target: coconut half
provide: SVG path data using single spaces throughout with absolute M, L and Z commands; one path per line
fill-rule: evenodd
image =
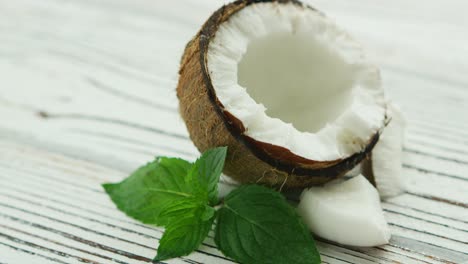
M 391 236 L 389 228 L 383 214 L 378 193 L 376 189 L 361 175 L 345 181 L 337 180 L 337 182 L 332 182 L 322 187 L 313 187 L 302 192 L 298 208 L 298 212 L 301 216 L 306 224 L 312 232 L 321 237 L 344 245 L 368 247 L 380 245 L 388 243 Z
M 385 102 L 378 68 L 367 61 L 359 44 L 320 12 L 297 1 L 289 0 L 249 0 L 234 2 L 221 8 L 212 15 L 199 32 L 187 45 L 182 59 L 177 94 L 180 101 L 180 112 L 185 121 L 192 140 L 201 152 L 220 145 L 229 147 L 224 173 L 242 183 L 256 183 L 293 188 L 322 184 L 343 175 L 366 157 L 378 140 L 379 134 L 385 123 Z
M 402 157 L 404 138 L 404 133 L 406 125 L 405 119 L 400 109 L 396 104 L 389 102 L 387 105 L 389 122 L 382 134 L 378 142 L 368 158 L 363 163 L 363 173 L 377 188 L 382 199 L 387 199 L 398 195 L 404 192 L 405 188 L 405 178 L 403 177 L 402 164 Z

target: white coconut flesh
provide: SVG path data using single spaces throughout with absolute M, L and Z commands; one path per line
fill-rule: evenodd
M 405 183 L 402 171 L 402 151 L 404 139 L 404 132 L 406 124 L 404 117 L 398 106 L 392 103 L 388 103 L 388 115 L 391 119 L 390 122 L 384 130 L 372 152 L 372 173 L 378 190 L 382 199 L 387 199 L 400 194 L 405 191 Z
M 379 196 L 376 189 L 361 175 L 345 181 L 339 180 L 328 184 L 323 187 L 314 187 L 303 191 L 298 207 L 298 211 L 306 224 L 312 232 L 321 237 L 344 245 L 368 247 L 380 245 L 388 243 L 391 235 L 380 204 Z
M 225 22 L 221 24 L 209 45 L 207 55 L 207 66 L 215 94 L 226 110 L 242 122 L 246 130 L 244 134 L 258 141 L 286 148 L 296 155 L 312 160 L 324 161 L 342 159 L 362 150 L 368 142 L 382 127 L 385 117 L 385 105 L 378 69 L 367 61 L 359 44 L 330 20 L 312 9 L 291 3 L 281 4 L 273 2 L 251 4 L 234 14 Z

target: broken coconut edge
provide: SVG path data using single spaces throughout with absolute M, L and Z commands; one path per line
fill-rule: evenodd
M 322 184 L 344 175 L 367 157 L 378 141 L 380 131 L 376 132 L 369 140 L 361 151 L 345 158 L 328 161 L 317 161 L 306 159 L 293 153 L 288 149 L 256 140 L 244 134 L 245 130 L 243 123 L 225 109 L 216 96 L 207 65 L 207 54 L 210 41 L 214 36 L 219 26 L 233 15 L 248 5 L 263 2 L 292 3 L 307 8 L 315 9 L 294 0 L 250 0 L 246 1 L 236 1 L 220 8 L 210 17 L 197 34 L 187 45 L 181 60 L 180 76 L 177 88 L 177 96 L 179 100 L 180 113 L 185 122 L 192 141 L 201 152 L 217 146 L 228 146 L 228 153 L 224 169 L 224 173 L 240 183 L 258 183 L 274 187 L 301 188 Z
M 406 187 L 405 177 L 403 177 L 402 162 L 403 148 L 405 136 L 406 120 L 399 106 L 389 100 L 387 103 L 387 114 L 389 121 L 385 129 L 381 135 L 379 141 L 366 159 L 362 163 L 362 174 L 376 187 L 379 192 L 381 199 L 385 200 L 401 194 L 405 191 Z

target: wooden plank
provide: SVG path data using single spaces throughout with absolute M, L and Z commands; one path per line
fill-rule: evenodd
M 81 257 L 89 257 L 97 261 L 110 258 L 126 263 L 147 262 L 155 254 L 155 250 L 162 233 L 160 229 L 150 228 L 136 223 L 117 211 L 102 189 L 96 190 L 102 180 L 93 176 L 87 180 L 85 175 L 89 175 L 90 171 L 83 170 L 73 171 L 74 166 L 67 168 L 66 164 L 60 163 L 55 172 L 48 167 L 37 166 L 26 178 L 26 172 L 21 173 L 21 167 L 8 170 L 2 167 L 0 177 L 9 184 L 2 184 L 0 208 L 1 233 L 8 237 L 23 237 L 26 244 L 39 244 L 44 247 L 39 249 L 65 253 L 69 251 L 79 253 Z M 212 241 L 190 256 L 191 261 L 202 263 L 208 262 L 225 263 L 230 262 L 215 249 Z M 88 164 L 93 174 L 103 173 L 103 169 Z M 73 172 L 74 179 L 80 179 L 80 183 L 76 184 L 68 179 Z M 19 149 L 17 154 L 25 161 L 24 150 Z M 108 170 L 100 177 L 110 177 L 112 171 Z M 35 179 L 41 181 L 35 185 L 29 185 Z M 83 205 L 87 208 L 87 214 L 83 214 Z M 40 172 L 47 168 L 43 175 L 35 172 Z M 63 209 L 63 204 L 69 205 L 67 209 Z M 77 205 L 81 210 L 69 206 Z M 60 157 L 60 161 L 67 160 Z M 43 181 L 47 177 L 52 177 L 47 180 Z M 76 178 L 79 174 L 84 176 Z M 54 159 L 48 161 L 53 163 Z M 53 177 L 63 177 L 59 179 Z
M 41 253 L 37 253 L 36 250 L 28 248 L 28 249 L 15 245 L 10 244 L 9 241 L 3 242 L 3 238 L 0 242 L 0 249 L 3 254 L 2 259 L 6 263 L 29 263 L 40 264 L 45 262 L 50 263 L 58 263 L 65 264 L 70 263 L 64 261 L 60 259 L 60 257 L 55 256 L 51 256 L 48 254 Z
M 147 227 L 129 219 L 115 208 L 99 187 L 99 182 L 110 181 L 121 178 L 123 173 L 92 164 L 20 145 L 2 142 L 0 173 L 0 200 L 2 233 L 11 236 L 22 237 L 24 241 L 37 244 L 41 241 L 41 245 L 58 252 L 80 253 L 79 257 L 87 257 L 96 261 L 101 261 L 111 257 L 122 262 L 136 261 L 132 258 L 147 258 L 153 254 L 162 230 Z M 387 217 L 391 224 L 405 225 L 405 227 L 392 228 L 394 233 L 399 235 L 398 230 L 403 229 L 408 239 L 418 239 L 422 245 L 426 243 L 438 243 L 443 246 L 450 246 L 458 250 L 463 249 L 463 234 L 465 225 L 460 221 L 456 227 L 448 227 L 452 220 L 417 215 L 405 207 L 403 215 L 400 208 L 394 206 L 385 208 L 393 216 Z M 320 250 L 324 252 L 325 259 L 329 257 L 332 263 L 341 259 L 362 263 L 366 261 L 383 263 L 398 259 L 406 263 L 428 262 L 434 256 L 423 256 L 410 252 L 387 252 L 384 258 L 378 250 L 372 252 L 352 250 L 320 243 Z M 223 257 L 214 247 L 213 239 L 209 237 L 200 250 L 212 255 L 210 257 L 221 256 L 217 263 L 224 261 Z M 189 259 L 201 262 L 207 260 L 196 254 Z M 429 228 L 432 235 L 423 233 Z M 458 257 L 455 252 L 448 257 Z M 132 249 L 130 253 L 123 249 Z M 447 238 L 440 238 L 443 233 Z M 117 253 L 125 255 L 119 257 Z M 412 221 L 414 227 L 408 221 Z

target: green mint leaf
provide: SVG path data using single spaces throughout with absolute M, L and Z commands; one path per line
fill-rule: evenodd
M 205 221 L 212 218 L 216 213 L 216 209 L 210 206 L 205 205 L 205 209 L 201 216 L 201 218 L 204 222 Z
M 227 147 L 219 147 L 207 151 L 203 153 L 201 157 L 195 162 L 189 174 L 189 179 L 193 184 L 195 188 L 199 190 L 202 194 L 202 196 L 207 196 L 210 202 L 210 205 L 216 205 L 218 202 L 218 185 L 219 179 L 223 169 L 226 156 L 227 152 Z
M 162 226 L 167 226 L 172 220 L 187 216 L 194 217 L 200 208 L 204 207 L 207 201 L 200 200 L 196 198 L 185 198 L 183 199 L 175 200 L 168 204 L 164 206 L 158 216 L 158 220 Z
M 206 237 L 211 229 L 211 227 L 215 218 L 214 210 L 212 207 L 202 206 L 195 210 L 193 215 L 187 215 L 172 219 L 167 226 L 165 232 L 162 237 L 157 251 L 157 255 L 154 261 L 160 261 L 173 258 L 187 255 L 197 249 Z M 209 214 L 210 218 L 206 218 Z
M 281 194 L 267 188 L 255 185 L 246 185 L 238 188 L 225 197 L 224 205 L 218 212 L 218 217 L 215 235 L 215 241 L 219 249 L 227 256 L 242 263 L 282 263 L 313 264 L 322 262 L 312 237 L 292 206 L 290 206 Z
M 181 203 L 188 207 L 195 208 L 200 204 L 206 204 L 207 200 L 204 201 L 195 195 L 195 190 L 187 180 L 187 175 L 193 164 L 181 159 L 160 157 L 154 161 L 138 169 L 127 178 L 121 182 L 116 184 L 103 184 L 105 190 L 119 209 L 128 215 L 144 223 L 165 226 L 174 215 L 177 210 L 173 208 L 177 203 Z M 167 208 L 168 211 L 162 216 L 159 215 Z M 180 214 L 183 215 L 183 210 L 179 207 Z

